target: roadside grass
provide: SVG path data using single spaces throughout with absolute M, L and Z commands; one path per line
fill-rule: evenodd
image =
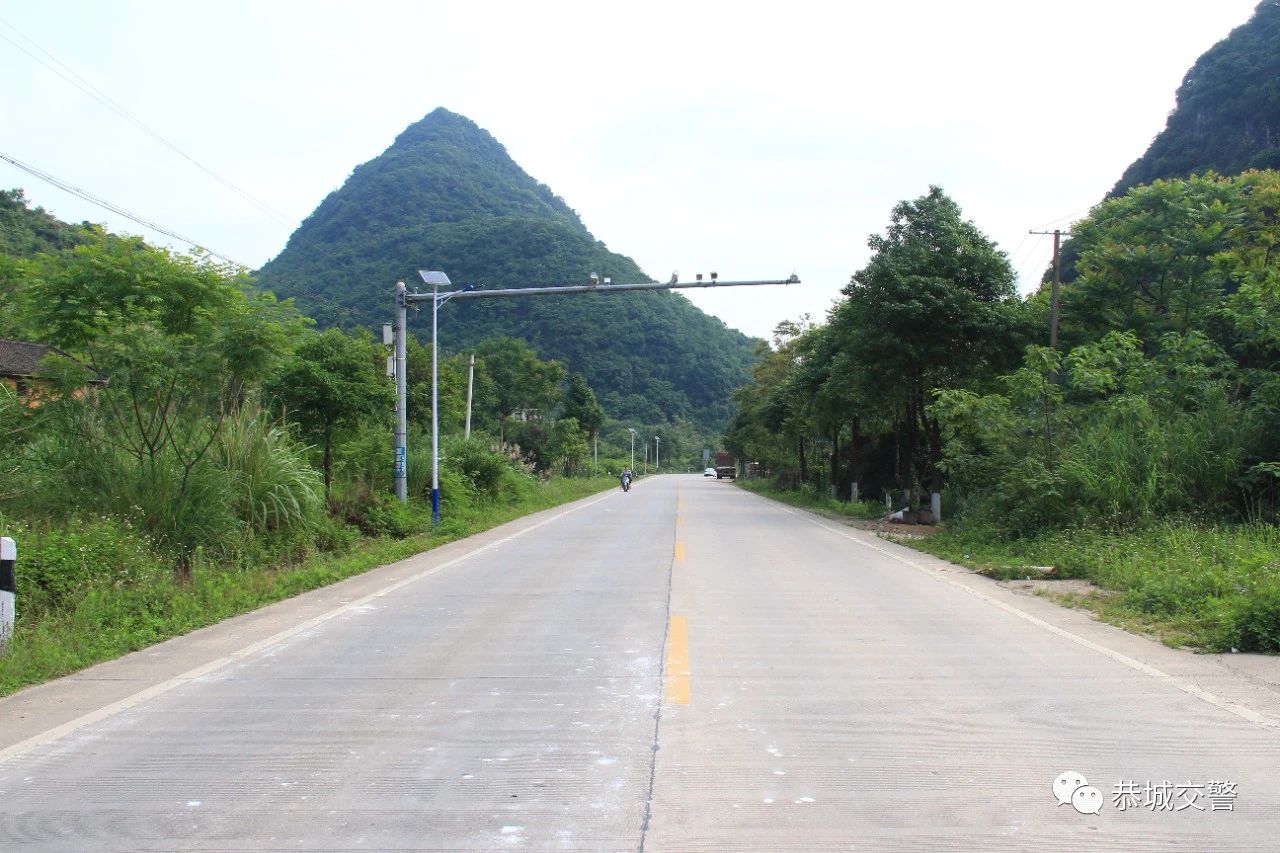
M 1263 524 L 1208 526 L 1182 521 L 1168 521 L 1125 532 L 1080 529 L 1053 531 L 1023 540 L 1000 540 L 992 531 L 959 525 L 922 540 L 902 543 L 1000 579 L 1045 577 L 1031 567 L 1053 566 L 1053 577 L 1087 579 L 1105 593 L 1097 596 L 1058 595 L 1048 587 L 1044 594 L 1067 605 L 1087 608 L 1106 621 L 1134 632 L 1155 636 L 1168 645 L 1211 651 L 1280 652 L 1280 528 Z
M 411 505 L 403 522 L 424 531 L 401 538 L 360 538 L 340 552 L 296 554 L 257 565 L 225 566 L 197 559 L 186 583 L 175 582 L 171 563 L 146 537 L 119 520 L 102 517 L 78 520 L 76 524 L 40 533 L 15 522 L 5 521 L 6 534 L 19 540 L 17 620 L 5 654 L 0 657 L 0 696 L 70 673 L 309 590 L 315 589 L 537 512 L 617 487 L 613 477 L 557 479 L 521 490 L 518 500 L 446 504 L 440 527 L 429 531 L 429 506 Z
M 843 502 L 826 495 L 821 495 L 810 489 L 780 489 L 770 480 L 753 479 L 733 481 L 737 486 L 757 494 L 794 506 L 807 509 L 824 511 L 860 519 L 875 520 L 883 518 L 886 514 L 883 504 L 875 501 L 851 502 Z

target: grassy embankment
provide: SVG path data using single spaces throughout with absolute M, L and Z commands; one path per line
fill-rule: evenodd
M 41 531 L 10 519 L 0 519 L 5 532 L 19 541 L 16 631 L 5 655 L 0 656 L 0 696 L 55 678 L 216 622 L 407 557 L 496 526 L 527 514 L 559 505 L 617 486 L 613 478 L 556 479 L 525 490 L 512 502 L 459 503 L 447 508 L 440 527 L 397 539 L 388 537 L 364 538 L 335 553 L 312 553 L 299 560 L 268 565 L 229 568 L 202 561 L 192 566 L 190 580 L 176 583 L 171 565 L 137 531 L 113 518 L 83 519 L 78 524 Z M 413 510 L 422 528 L 429 526 L 429 508 L 418 506 Z M 50 590 L 51 578 L 61 586 Z
M 1042 577 L 1029 566 L 1052 566 L 1054 578 L 1077 578 L 1091 581 L 1096 589 L 1090 594 L 1060 594 L 1047 587 L 1045 594 L 1065 604 L 1087 608 L 1104 620 L 1128 630 L 1152 635 L 1169 645 L 1193 647 L 1207 651 L 1280 652 L 1280 529 L 1264 524 L 1205 526 L 1171 520 L 1124 532 L 1083 529 L 1055 531 L 1024 540 L 1003 541 L 978 528 L 957 527 L 926 539 L 905 544 L 1000 579 Z

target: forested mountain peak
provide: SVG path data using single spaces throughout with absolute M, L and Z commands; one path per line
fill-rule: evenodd
M 1188 72 L 1177 92 L 1175 109 L 1170 113 L 1165 129 L 1157 136 L 1143 156 L 1129 167 L 1109 195 L 1122 196 L 1129 188 L 1161 178 L 1180 178 L 1210 170 L 1229 176 L 1253 168 L 1280 168 L 1280 0 L 1262 0 L 1249 20 L 1203 54 Z
M 284 251 L 259 271 L 259 286 L 296 301 L 323 326 L 377 326 L 391 317 L 395 281 L 418 285 L 417 269 L 443 269 L 456 284 L 476 284 L 493 288 L 585 282 L 591 272 L 620 281 L 650 280 L 630 258 L 611 252 L 588 232 L 576 213 L 547 187 L 528 175 L 493 136 L 465 117 L 440 108 L 406 128 L 381 155 L 355 168 L 346 182 L 326 198 L 291 237 Z M 531 342 L 541 357 L 560 360 L 570 370 L 584 375 L 610 415 L 650 422 L 688 417 L 710 427 L 723 424 L 731 408 L 730 391 L 745 383 L 754 355 L 754 342 L 674 293 L 634 293 L 534 299 L 489 300 L 449 304 L 442 328 L 442 347 L 454 353 L 498 334 Z
M 390 228 L 465 220 L 477 215 L 521 216 L 562 221 L 586 233 L 576 213 L 548 188 L 534 180 L 511 159 L 503 145 L 468 118 L 439 107 L 405 129 L 381 155 L 355 168 L 343 186 L 329 195 L 293 235 L 288 244 L 336 241 L 355 231 L 367 231 L 370 226 Z

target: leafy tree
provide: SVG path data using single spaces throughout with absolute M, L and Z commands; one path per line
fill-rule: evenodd
M 278 362 L 292 337 L 302 328 L 303 320 L 290 305 L 277 304 L 271 296 L 251 295 L 243 275 L 197 256 L 181 256 L 148 246 L 139 239 L 93 234 L 87 241 L 54 255 L 41 256 L 22 292 L 27 314 L 40 338 L 85 358 L 93 373 L 110 381 L 93 396 L 106 423 L 102 430 L 83 433 L 86 441 L 102 442 L 131 456 L 155 477 L 160 466 L 176 466 L 174 501 L 184 499 L 192 473 L 212 446 L 228 408 L 234 406 L 245 383 L 256 381 Z M 87 375 L 71 362 L 64 362 L 61 371 L 68 407 Z
M 483 361 L 485 373 L 493 379 L 496 408 L 501 427 L 505 430 L 506 421 L 518 410 L 537 410 L 547 413 L 559 402 L 561 383 L 564 377 L 564 369 L 556 362 L 541 361 L 529 345 L 515 338 L 498 337 L 485 340 L 476 349 L 477 358 Z
M 834 333 L 841 338 L 841 344 L 875 381 L 868 395 L 884 408 L 900 412 L 900 483 L 909 496 L 914 486 L 913 464 L 921 434 L 927 444 L 932 490 L 941 490 L 942 435 L 939 422 L 928 413 L 928 396 L 933 389 L 965 387 L 994 374 L 1001 366 L 1014 364 L 1026 331 L 1026 313 L 1016 295 L 1012 270 L 1006 257 L 972 223 L 962 219 L 960 208 L 939 187 L 932 187 L 926 196 L 895 206 L 886 234 L 869 238 L 873 257 L 844 290 L 848 300 L 833 312 Z
M 550 429 L 546 437 L 542 461 L 542 468 L 549 469 L 560 466 L 566 475 L 572 475 L 579 470 L 590 449 L 584 438 L 581 425 L 572 417 L 558 419 Z
M 1236 240 L 1243 221 L 1239 184 L 1208 174 L 1183 181 L 1158 181 L 1152 185 L 1135 188 L 1122 198 L 1107 200 L 1074 228 L 1078 276 L 1062 293 L 1062 327 L 1064 340 L 1079 342 L 1098 339 L 1114 328 L 1132 330 L 1149 346 L 1167 332 L 1212 331 L 1224 296 L 1224 277 L 1215 274 L 1215 258 Z M 1220 327 L 1215 337 L 1223 338 Z
M 934 408 L 947 436 L 946 465 L 971 515 L 1008 534 L 1023 537 L 1054 526 L 1097 525 L 1124 529 L 1170 513 L 1206 513 L 1218 518 L 1241 506 L 1249 459 L 1259 444 L 1258 422 L 1247 404 L 1232 395 L 1237 378 L 1229 358 L 1203 335 L 1167 333 L 1154 355 L 1147 354 L 1134 332 L 1111 332 L 1100 340 L 1074 348 L 1066 356 L 1043 347 L 1029 347 L 1024 367 L 1002 378 L 1000 391 L 986 395 L 958 389 L 940 392 Z
M 385 362 L 384 353 L 369 335 L 350 336 L 338 330 L 331 329 L 307 338 L 298 348 L 294 356 L 266 385 L 267 393 L 285 406 L 289 416 L 311 440 L 317 441 L 322 448 L 324 481 L 326 498 L 331 492 L 333 448 L 335 441 L 368 421 L 388 421 L 394 406 L 394 389 L 379 369 Z
M 252 292 L 244 275 L 198 255 L 178 255 L 148 246 L 137 238 L 112 236 L 92 227 L 66 228 L 10 196 L 0 207 L 0 233 L 25 233 L 29 242 L 8 248 L 28 256 L 0 255 L 6 333 L 56 345 L 73 357 L 47 357 L 40 370 L 58 393 L 45 395 L 37 418 L 27 418 L 13 454 L 1 453 L 23 469 L 24 479 L 43 483 L 38 495 L 24 495 L 25 509 L 50 518 L 86 511 L 127 517 L 177 557 L 174 569 L 183 580 L 198 546 L 216 548 L 233 540 L 247 519 L 237 519 L 234 494 L 238 475 L 221 467 L 222 434 L 227 417 L 241 405 L 249 387 L 281 360 L 305 321 L 291 306 Z
M 569 376 L 568 386 L 565 397 L 564 418 L 574 419 L 590 440 L 594 439 L 605 420 L 605 415 L 596 398 L 594 393 L 584 377 L 576 373 Z

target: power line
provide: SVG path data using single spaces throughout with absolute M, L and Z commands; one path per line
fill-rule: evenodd
M 209 249 L 206 245 L 168 229 L 154 222 L 132 213 L 106 200 L 85 191 L 4 153 L 0 151 L 0 159 L 32 175 L 82 199 L 124 217 L 153 231 L 187 244 L 237 267 L 249 270 L 249 266 L 221 253 Z
M 1091 211 L 1095 205 L 1090 206 L 1042 224 L 1038 225 L 1034 230 L 1049 230 L 1061 223 L 1067 221 L 1073 221 L 1082 214 Z
M 137 128 L 161 143 L 209 175 L 279 224 L 287 226 L 292 223 L 286 216 L 242 189 L 193 158 L 177 146 L 144 123 L 125 108 L 81 76 L 3 18 L 0 22 L 18 35 L 51 61 L 54 66 L 1 32 L 0 39 L 4 40 L 73 86 L 77 88 Z

